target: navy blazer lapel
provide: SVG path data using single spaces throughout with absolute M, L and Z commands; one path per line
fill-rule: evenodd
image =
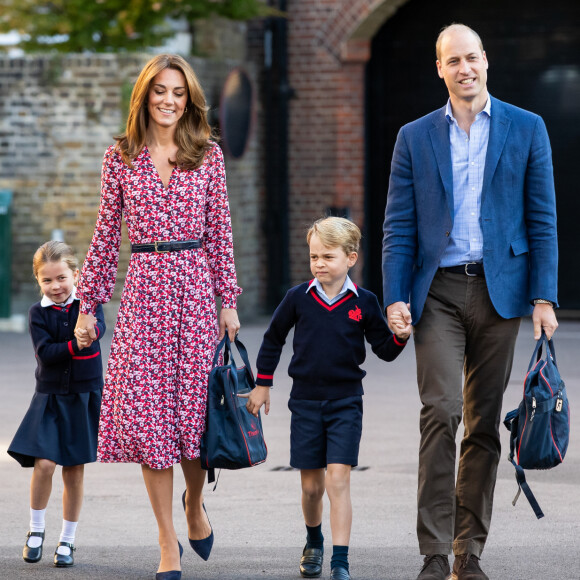
M 445 193 L 450 215 L 454 216 L 453 185 L 453 177 L 450 146 L 449 128 L 447 120 L 445 116 L 446 107 L 440 109 L 436 118 L 433 122 L 433 126 L 429 131 L 434 153 L 438 166 Z
M 491 96 L 491 106 L 490 130 L 484 170 L 484 174 L 482 188 L 482 201 L 489 187 L 505 145 L 511 122 L 511 120 L 506 114 L 501 102 Z

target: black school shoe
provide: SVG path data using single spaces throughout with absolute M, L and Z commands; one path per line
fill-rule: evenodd
M 315 578 L 321 576 L 322 572 L 323 556 L 323 549 L 305 547 L 300 562 L 300 573 L 303 578 Z
M 351 575 L 350 577 L 349 571 L 342 567 L 338 566 L 331 569 L 330 580 L 351 580 Z
M 56 551 L 54 557 L 54 567 L 70 567 L 74 565 L 74 558 L 73 554 L 76 549 L 73 544 L 66 542 L 59 542 L 57 547 L 64 546 L 70 548 L 70 554 L 66 555 L 60 554 Z
M 26 541 L 25 545 L 23 549 L 23 558 L 25 562 L 32 563 L 36 563 L 40 561 L 42 557 L 43 549 L 43 545 L 45 534 L 44 532 L 28 532 Z M 39 537 L 43 540 L 39 547 L 33 548 L 28 545 L 28 539 L 32 536 Z

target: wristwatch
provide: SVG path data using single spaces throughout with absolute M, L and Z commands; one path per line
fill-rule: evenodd
M 534 299 L 533 302 L 534 305 L 539 304 L 548 304 L 552 306 L 553 308 L 553 304 L 551 301 L 544 299 Z

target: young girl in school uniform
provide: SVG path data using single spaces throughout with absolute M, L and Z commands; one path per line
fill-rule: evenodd
M 23 551 L 23 559 L 30 563 L 39 562 L 42 557 L 45 528 L 45 514 L 52 487 L 52 478 L 57 465 L 62 465 L 63 490 L 63 526 L 54 557 L 54 566 L 69 567 L 74 564 L 74 540 L 83 497 L 84 464 L 96 461 L 97 438 L 103 381 L 102 364 L 99 341 L 92 342 L 89 338 L 75 338 L 74 331 L 79 311 L 79 301 L 75 295 L 75 286 L 79 275 L 78 262 L 70 247 L 62 242 L 50 241 L 42 245 L 36 252 L 33 259 L 33 272 L 42 293 L 41 301 L 33 305 L 29 312 L 29 327 L 37 362 L 36 375 L 36 390 L 28 410 L 7 452 L 24 467 L 33 467 L 30 489 L 30 527 Z M 98 339 L 106 332 L 103 312 L 100 306 L 96 312 L 95 327 Z

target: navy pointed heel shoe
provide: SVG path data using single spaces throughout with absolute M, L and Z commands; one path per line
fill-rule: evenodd
M 210 555 L 213 546 L 214 540 L 214 536 L 213 529 L 210 522 L 208 516 L 208 521 L 210 524 L 211 532 L 209 536 L 201 540 L 193 540 L 188 538 L 191 547 L 203 560 L 207 561 Z M 185 490 L 182 496 L 182 501 L 184 512 L 186 509 L 185 496 L 187 495 Z M 207 516 L 207 512 L 204 504 L 202 504 L 203 508 Z
M 156 580 L 181 580 L 182 576 L 182 571 L 171 571 L 159 572 L 156 573 Z M 178 542 L 180 557 L 180 562 L 183 552 L 183 548 L 179 541 Z

